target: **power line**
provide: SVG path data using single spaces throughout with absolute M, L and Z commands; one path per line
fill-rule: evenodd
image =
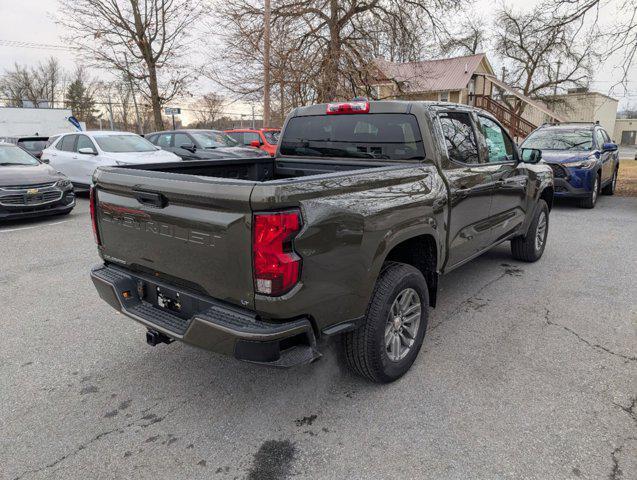
M 26 41 L 20 41 L 12 40 L 0 39 L 0 46 L 3 46 L 13 48 L 27 48 L 44 50 L 63 51 L 76 51 L 81 49 L 78 47 L 73 47 L 65 45 L 59 44 L 41 43 Z

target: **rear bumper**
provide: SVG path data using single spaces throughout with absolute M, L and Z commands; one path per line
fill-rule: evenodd
M 283 323 L 271 323 L 260 320 L 255 313 L 224 304 L 214 299 L 185 291 L 152 278 L 109 265 L 98 265 L 91 270 L 91 278 L 101 298 L 117 310 L 147 327 L 170 337 L 201 348 L 235 357 L 240 360 L 281 367 L 287 367 L 309 363 L 319 358 L 314 332 L 308 318 L 303 318 Z M 177 313 L 158 306 L 156 292 L 158 287 L 164 292 L 177 295 L 184 311 Z

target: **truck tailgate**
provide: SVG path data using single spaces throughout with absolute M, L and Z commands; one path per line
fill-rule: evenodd
M 191 175 L 178 175 L 161 172 L 110 168 L 101 170 L 95 176 L 95 205 L 101 252 L 105 261 L 148 273 L 173 283 L 243 307 L 253 307 L 254 293 L 252 275 L 250 195 L 254 186 L 253 182 L 237 180 L 202 178 Z

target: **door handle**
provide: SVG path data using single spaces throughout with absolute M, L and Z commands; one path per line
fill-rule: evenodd
M 159 208 L 165 208 L 168 204 L 168 200 L 163 194 L 159 193 L 138 191 L 134 191 L 135 198 L 142 204 Z

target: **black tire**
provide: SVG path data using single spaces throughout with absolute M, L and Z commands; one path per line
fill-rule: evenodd
M 610 196 L 614 195 L 616 187 L 618 172 L 618 171 L 617 167 L 614 171 L 613 175 L 609 184 L 605 186 L 602 190 L 602 194 Z
M 407 372 L 415 360 L 421 347 L 427 329 L 429 296 L 426 282 L 421 272 L 410 265 L 388 261 L 383 267 L 375 286 L 368 308 L 364 324 L 356 330 L 345 334 L 343 341 L 346 360 L 350 368 L 356 373 L 374 382 L 385 383 L 395 381 Z M 390 310 L 400 295 L 410 294 L 414 301 L 416 296 L 412 292 L 416 292 L 420 305 L 420 318 L 412 342 L 402 359 L 391 359 L 386 344 L 389 330 L 391 335 L 400 335 L 390 319 Z M 406 346 L 399 340 L 401 349 Z M 411 307 L 416 308 L 415 302 Z
M 600 191 L 600 176 L 599 171 L 595 176 L 593 187 L 589 195 L 579 200 L 579 207 L 584 208 L 591 209 L 595 207 Z
M 525 236 L 516 237 L 511 240 L 511 251 L 514 259 L 527 262 L 534 262 L 540 259 L 544 251 L 548 235 L 549 225 L 549 210 L 547 204 L 543 199 L 539 199 L 536 207 L 533 216 L 528 232 Z M 542 232 L 538 231 L 542 226 L 541 217 L 545 226 Z M 538 235 L 542 237 L 541 242 L 538 242 Z

